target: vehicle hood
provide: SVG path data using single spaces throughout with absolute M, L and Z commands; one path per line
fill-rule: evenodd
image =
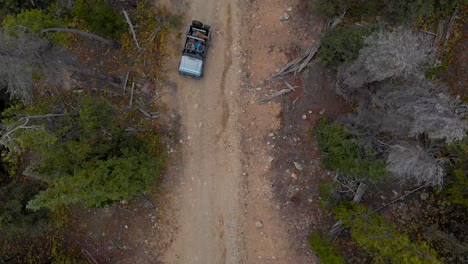
M 182 56 L 181 61 L 179 66 L 179 70 L 180 72 L 199 77 L 201 76 L 202 72 L 203 61 L 199 59 L 193 57 L 187 56 L 183 55 L 185 56 Z

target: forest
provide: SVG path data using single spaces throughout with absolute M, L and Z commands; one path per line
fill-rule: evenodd
M 320 206 L 332 215 L 331 224 L 314 230 L 309 237 L 310 246 L 323 263 L 468 263 L 468 137 L 468 93 L 465 76 L 466 61 L 460 58 L 466 46 L 466 22 L 468 7 L 465 1 L 432 0 L 428 1 L 377 1 L 315 0 L 310 4 L 324 16 L 332 19 L 341 15 L 343 22 L 325 35 L 317 54 L 320 63 L 336 73 L 335 92 L 343 98 L 352 110 L 333 120 L 321 118 L 310 131 L 310 136 L 316 139 L 319 149 L 323 152 L 322 167 L 334 171 L 333 178 L 321 185 L 322 200 Z M 379 203 L 384 197 L 388 197 L 385 203 Z
M 1 145 L 0 210 L 0 263 L 86 263 L 90 262 L 70 236 L 71 221 L 88 208 L 97 208 L 117 204 L 123 206 L 132 199 L 152 192 L 157 186 L 158 177 L 165 166 L 164 141 L 173 135 L 164 125 L 165 121 L 160 116 L 163 107 L 158 101 L 157 81 L 162 77 L 167 33 L 179 23 L 180 18 L 163 9 L 155 9 L 147 1 L 61 0 L 33 1 L 1 0 L 0 13 L 1 26 L 0 31 Z M 138 25 L 138 32 L 134 30 L 133 25 Z
M 176 138 L 176 131 L 169 126 L 158 85 L 164 80 L 164 69 L 170 32 L 178 30 L 182 18 L 165 9 L 152 7 L 152 1 L 118 0 L 2 0 L 0 7 L 0 123 L 0 263 L 93 263 L 93 259 L 80 244 L 82 238 L 75 223 L 92 208 L 114 208 L 125 211 L 129 202 L 139 197 L 151 203 L 162 172 L 167 166 L 166 143 Z M 468 263 L 468 90 L 465 77 L 466 62 L 463 55 L 466 40 L 468 5 L 465 0 L 304 0 L 325 19 L 340 18 L 340 23 L 328 31 L 316 49 L 317 61 L 335 74 L 334 92 L 344 99 L 350 110 L 337 118 L 321 118 L 308 132 L 323 154 L 321 161 L 322 168 L 333 172 L 332 177 L 320 185 L 321 196 L 320 207 L 328 214 L 327 225 L 316 226 L 309 236 L 309 245 L 322 263 Z

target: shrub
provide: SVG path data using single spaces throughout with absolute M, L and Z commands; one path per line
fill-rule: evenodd
M 122 33 L 126 31 L 126 23 L 123 15 L 115 13 L 112 9 L 107 3 L 102 0 L 96 1 L 79 0 L 75 2 L 74 10 L 73 8 L 72 12 L 73 16 L 83 21 L 86 27 L 90 29 L 94 33 L 105 37 L 109 37 L 114 39 L 118 39 Z
M 326 35 L 319 50 L 318 55 L 322 63 L 326 66 L 336 70 L 342 63 L 353 61 L 358 58 L 359 51 L 364 45 L 364 38 L 370 34 L 376 27 L 337 27 Z
M 49 11 L 40 9 L 33 9 L 29 10 L 22 10 L 19 14 L 15 15 L 8 15 L 4 20 L 2 24 L 6 31 L 10 35 L 17 36 L 19 32 L 24 30 L 23 27 L 28 27 L 27 32 L 31 32 L 36 34 L 41 35 L 43 29 L 53 27 L 65 27 L 66 23 L 65 21 L 52 15 Z M 66 37 L 64 33 L 58 32 L 48 33 L 48 35 L 54 43 L 64 45 L 66 42 Z
M 386 19 L 391 22 L 400 24 L 403 23 L 409 24 L 413 22 L 420 17 L 429 14 L 432 10 L 432 1 L 408 0 L 385 0 L 385 8 L 384 10 Z
M 433 80 L 436 76 L 448 70 L 448 66 L 446 63 L 442 63 L 438 65 L 433 67 L 428 68 L 425 73 L 425 77 L 429 80 Z
M 328 154 L 323 159 L 323 164 L 328 168 L 334 170 L 339 170 L 346 174 L 355 176 L 358 180 L 374 182 L 378 182 L 383 180 L 387 174 L 384 161 L 376 158 L 372 150 L 366 149 L 363 147 L 358 138 L 354 137 L 343 130 L 343 127 L 337 124 L 330 124 L 326 118 L 318 120 L 314 128 L 309 133 L 315 136 L 320 150 Z
M 26 207 L 27 202 L 39 192 L 41 188 L 37 182 L 25 181 L 23 182 L 12 182 L 4 187 L 0 188 L 0 234 L 11 236 L 26 235 L 30 236 L 35 235 L 39 235 L 47 230 L 48 222 L 48 215 L 45 210 L 33 211 L 27 210 Z
M 0 20 L 2 20 L 3 15 L 12 14 L 17 14 L 21 12 L 22 10 L 36 8 L 46 8 L 54 1 L 52 0 L 30 1 L 31 0 L 1 0 L 0 3 Z
M 453 162 L 448 165 L 448 176 L 447 185 L 444 192 L 448 197 L 450 202 L 464 206 L 468 206 L 468 138 L 464 137 L 466 138 L 462 141 L 457 141 L 453 143 L 448 146 L 448 150 L 453 157 Z
M 330 18 L 336 15 L 342 11 L 347 9 L 349 6 L 351 1 L 349 0 L 314 0 L 313 4 L 316 9 L 323 15 Z
M 167 23 L 174 28 L 179 28 L 182 24 L 182 17 L 178 15 L 170 15 L 168 18 Z
M 319 184 L 319 189 L 321 197 L 320 198 L 319 203 L 319 207 L 323 209 L 329 210 L 338 204 L 342 199 L 341 194 L 337 192 L 337 188 L 339 187 L 339 183 L 334 181 L 330 181 L 323 183 Z
M 441 263 L 436 257 L 436 252 L 424 243 L 417 244 L 410 241 L 408 235 L 398 232 L 396 226 L 386 221 L 378 215 L 369 213 L 364 206 L 346 202 L 339 205 L 334 208 L 335 218 L 342 220 L 343 224 L 350 227 L 350 232 L 351 236 L 359 246 L 363 247 L 374 253 L 374 263 L 406 263 L 410 264 L 423 263 Z
M 23 173 L 47 183 L 47 189 L 39 193 L 33 200 L 29 202 L 27 208 L 35 210 L 45 207 L 53 210 L 63 205 L 81 203 L 89 207 L 100 207 L 111 203 L 115 201 L 128 200 L 139 194 L 148 190 L 154 180 L 158 176 L 163 163 L 163 158 L 160 152 L 154 150 L 160 149 L 158 137 L 154 137 L 149 140 L 140 136 L 126 134 L 117 125 L 114 109 L 104 100 L 100 100 L 89 96 L 78 96 L 72 106 L 59 100 L 37 105 L 28 109 L 25 113 L 38 118 L 31 118 L 30 122 L 34 129 L 20 130 L 10 134 L 16 140 L 20 153 L 28 152 L 29 165 Z M 44 113 L 64 113 L 50 120 L 38 117 Z
M 349 15 L 359 20 L 365 17 L 372 17 L 381 16 L 388 22 L 395 24 L 410 24 L 417 21 L 418 19 L 434 15 L 446 17 L 451 14 L 456 6 L 462 4 L 467 1 L 461 0 L 387 0 L 381 1 L 373 0 L 361 1 L 339 0 L 333 0 L 329 1 L 325 0 L 314 0 L 313 3 L 314 7 L 323 15 L 327 17 L 332 17 L 344 9 L 349 10 Z
M 419 146 L 407 146 L 396 145 L 391 147 L 391 150 L 387 158 L 387 170 L 399 177 L 401 182 L 415 182 L 419 185 L 427 184 L 433 186 L 442 186 L 445 173 L 444 166 L 444 160 L 436 157 L 432 154 L 427 152 L 426 150 Z
M 375 17 L 378 16 L 381 9 L 381 5 L 382 5 L 381 1 L 373 0 L 369 0 L 365 1 L 354 1 L 350 7 L 346 15 L 347 19 L 351 21 L 361 22 L 368 21 L 375 21 Z
M 338 250 L 336 246 L 328 239 L 322 235 L 316 232 L 312 232 L 309 236 L 309 244 L 314 252 L 316 253 L 320 260 L 324 264 L 344 264 L 345 262 L 343 258 L 338 254 Z
M 386 20 L 394 23 L 403 24 L 410 24 L 421 18 L 429 16 L 437 13 L 441 14 L 445 16 L 449 15 L 455 7 L 459 4 L 463 4 L 464 0 L 427 0 L 423 1 L 419 0 L 384 0 L 384 13 Z

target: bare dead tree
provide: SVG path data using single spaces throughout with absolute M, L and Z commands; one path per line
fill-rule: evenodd
M 432 36 L 412 31 L 406 28 L 400 28 L 393 31 L 381 31 L 368 37 L 365 41 L 366 47 L 360 50 L 359 57 L 352 63 L 341 67 L 338 72 L 338 83 L 337 92 L 348 100 L 352 100 L 352 96 L 357 90 L 362 89 L 367 84 L 397 77 L 414 77 L 423 78 L 424 74 L 423 68 L 432 62 L 435 56 L 435 51 L 432 45 Z
M 443 179 L 445 175 L 444 164 L 445 160 L 437 157 L 419 146 L 410 146 L 396 145 L 392 147 L 392 151 L 387 158 L 387 169 L 399 177 L 402 182 L 413 181 L 420 185 L 428 184 L 434 186 L 441 186 L 443 183 Z
M 446 143 L 450 143 L 456 140 L 460 140 L 465 137 L 468 129 L 468 123 L 464 118 L 464 116 L 458 114 L 459 110 L 454 107 L 456 99 L 445 94 L 438 94 L 437 96 L 430 98 L 422 98 L 413 104 L 406 107 L 402 107 L 400 111 L 412 111 L 415 118 L 410 131 L 410 136 L 416 136 L 425 133 L 432 139 L 445 139 Z
M 33 88 L 37 80 L 33 80 L 33 76 L 40 77 L 41 81 L 45 85 L 51 87 L 61 87 L 67 75 L 63 74 L 67 71 L 78 74 L 79 78 L 96 80 L 110 86 L 121 89 L 121 84 L 117 83 L 116 79 L 93 69 L 78 62 L 68 51 L 61 47 L 54 45 L 47 40 L 39 37 L 33 34 L 27 33 L 27 30 L 21 31 L 15 36 L 11 36 L 0 30 L 0 85 L 6 88 L 12 98 L 18 98 L 22 100 L 24 104 L 30 104 L 33 100 Z
M 73 57 L 62 48 L 53 45 L 46 40 L 37 37 L 31 34 L 21 33 L 14 37 L 7 35 L 4 31 L 0 31 L 0 83 L 7 87 L 7 91 L 12 98 L 19 98 L 26 104 L 31 103 L 33 98 L 32 88 L 34 83 L 33 76 L 43 76 L 45 81 L 50 84 L 54 84 L 61 83 L 64 78 L 64 72 L 68 65 L 74 65 Z
M 465 118 L 467 114 L 467 105 L 459 99 L 443 93 L 438 93 L 442 88 L 429 82 L 419 82 L 406 83 L 398 86 L 394 85 L 386 85 L 373 96 L 373 103 L 385 110 L 386 116 L 383 120 L 382 131 L 389 131 L 398 135 L 415 137 L 422 134 L 426 134 L 432 139 L 445 139 L 446 143 L 450 143 L 455 140 L 459 140 L 466 136 L 466 132 L 468 129 L 468 123 Z
M 425 134 L 431 139 L 437 140 L 441 139 L 448 143 L 461 139 L 466 136 L 466 132 L 468 129 L 468 123 L 466 120 L 468 106 L 458 98 L 450 96 L 441 92 L 448 89 L 444 86 L 440 85 L 435 85 L 428 81 L 415 81 L 403 83 L 399 85 L 391 84 L 386 84 L 373 87 L 373 90 L 377 90 L 371 97 L 371 101 L 367 104 L 363 104 L 357 108 L 356 112 L 348 115 L 339 121 L 346 125 L 348 132 L 365 137 L 376 137 L 381 133 L 391 133 L 393 137 L 398 138 L 412 137 L 416 138 L 420 135 Z
M 345 126 L 347 132 L 351 133 L 360 137 L 366 137 L 378 135 L 383 129 L 384 121 L 387 117 L 387 113 L 386 113 L 380 109 L 376 109 L 371 106 L 373 105 L 363 105 L 358 106 L 355 112 L 342 116 L 338 118 L 337 122 Z

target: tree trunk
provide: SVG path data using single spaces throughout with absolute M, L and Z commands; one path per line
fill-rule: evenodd
M 125 17 L 126 21 L 130 28 L 132 35 L 134 41 L 137 48 L 141 51 L 143 49 L 140 46 L 136 36 L 136 34 L 134 30 L 133 24 L 132 24 L 127 12 L 124 10 L 122 10 L 123 13 Z
M 113 47 L 119 47 L 119 45 L 117 42 L 103 38 L 103 37 L 87 32 L 75 29 L 65 28 L 48 28 L 42 30 L 42 33 L 55 32 L 64 32 L 76 34 L 99 41 L 105 44 L 109 45 Z
M 353 201 L 355 203 L 359 203 L 362 197 L 367 189 L 367 185 L 364 183 L 360 183 L 360 184 L 357 189 L 354 196 Z
M 272 79 L 278 78 L 290 73 L 302 71 L 310 62 L 320 47 L 321 45 L 321 38 L 305 53 L 299 57 L 284 66 L 274 75 L 273 74 Z M 341 23 L 346 13 L 346 11 L 333 20 L 327 20 L 322 35 L 324 36 L 330 31 L 334 29 L 337 25 Z

